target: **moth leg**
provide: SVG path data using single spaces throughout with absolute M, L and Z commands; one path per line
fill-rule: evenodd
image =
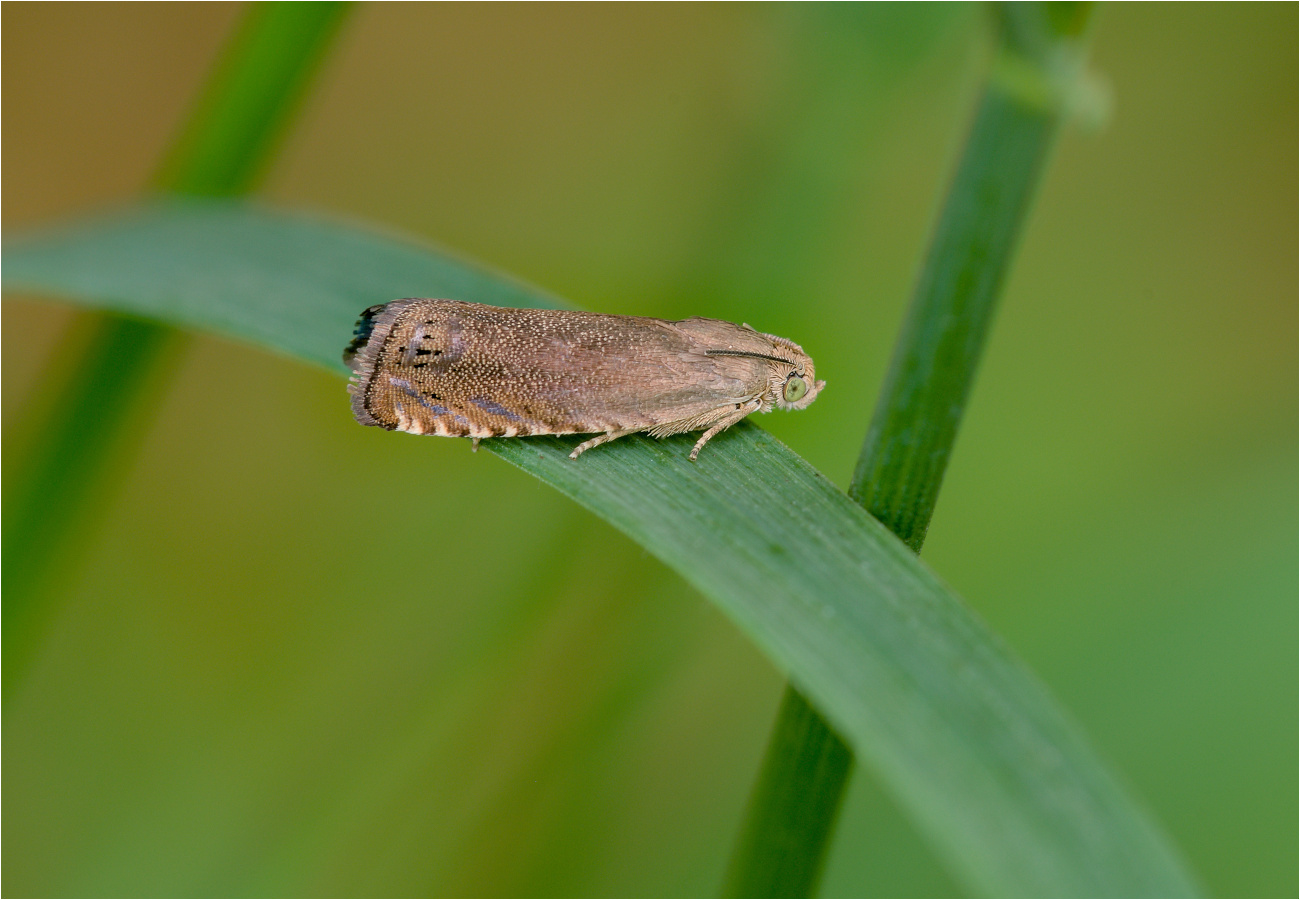
M 702 448 L 712 437 L 740 421 L 760 408 L 761 404 L 757 399 L 744 405 L 716 421 L 700 438 L 694 446 L 689 456 L 690 461 L 696 461 L 699 453 Z
M 476 453 L 481 439 L 479 438 L 472 438 L 472 452 Z
M 570 455 L 570 459 L 576 459 L 585 451 L 602 444 L 644 429 L 633 428 L 617 431 L 607 432 L 580 444 L 574 449 Z

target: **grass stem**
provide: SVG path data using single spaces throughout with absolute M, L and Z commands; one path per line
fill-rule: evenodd
M 1091 4 L 1083 3 L 1003 4 L 996 64 L 979 101 L 975 118 L 928 249 L 848 493 L 916 552 L 921 550 L 1014 248 L 1071 94 L 1068 76 L 1079 72 L 1062 61 L 1077 62 Z M 814 894 L 852 767 L 852 753 L 830 724 L 790 685 L 783 700 L 724 889 L 731 896 L 807 897 Z

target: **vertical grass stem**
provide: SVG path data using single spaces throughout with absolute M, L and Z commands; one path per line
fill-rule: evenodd
M 916 552 L 921 549 L 996 307 L 996 302 L 1060 123 L 1076 91 L 1082 40 L 1092 7 L 1088 3 L 1001 4 L 997 56 L 917 281 L 911 301 L 848 493 Z M 815 893 L 852 766 L 852 753 L 826 720 L 789 685 L 754 791 L 723 892 L 730 897 L 799 897 Z

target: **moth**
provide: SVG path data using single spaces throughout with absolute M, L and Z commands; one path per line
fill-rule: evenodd
M 744 326 L 698 316 L 678 321 L 549 309 L 511 309 L 445 299 L 399 299 L 364 310 L 342 358 L 355 374 L 349 387 L 354 415 L 360 423 L 422 435 L 467 436 L 475 439 L 535 435 L 597 434 L 576 447 L 570 455 L 574 459 L 591 448 L 632 433 L 647 432 L 656 438 L 687 432 L 704 431 L 689 454 L 692 461 L 711 438 L 754 412 L 807 407 L 825 386 L 815 378 L 814 362 L 797 343 Z

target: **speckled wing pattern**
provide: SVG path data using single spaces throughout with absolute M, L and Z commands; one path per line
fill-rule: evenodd
M 798 346 L 729 322 L 700 318 L 677 321 L 561 310 L 509 309 L 451 300 L 405 299 L 366 310 L 344 358 L 353 367 L 352 406 L 356 418 L 364 424 L 413 433 L 474 438 L 602 433 L 574 452 L 638 430 L 659 436 L 734 424 L 750 412 L 769 409 L 773 369 L 812 368 Z

